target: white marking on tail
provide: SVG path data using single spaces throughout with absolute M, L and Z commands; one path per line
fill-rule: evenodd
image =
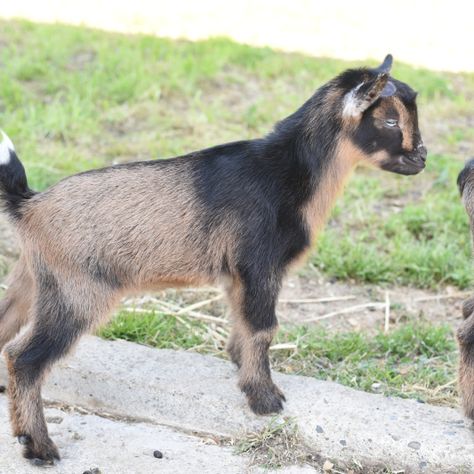
M 15 151 L 14 145 L 13 144 L 8 136 L 0 129 L 0 132 L 2 140 L 0 143 L 0 165 L 4 165 L 9 163 L 10 159 L 10 151 Z

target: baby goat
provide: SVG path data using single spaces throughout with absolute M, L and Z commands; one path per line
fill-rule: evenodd
M 123 164 L 77 174 L 38 194 L 28 188 L 24 170 L 6 134 L 0 148 L 0 196 L 21 240 L 21 256 L 10 277 L 6 294 L 0 305 L 0 348 L 4 347 L 9 375 L 10 414 L 14 434 L 25 447 L 24 457 L 51 463 L 60 456 L 48 434 L 41 403 L 41 385 L 50 366 L 69 351 L 81 335 L 104 323 L 124 294 L 172 287 L 224 283 L 228 295 L 234 324 L 228 347 L 232 361 L 239 367 L 239 384 L 255 414 L 280 412 L 285 396 L 272 381 L 267 351 L 277 328 L 275 307 L 283 277 L 288 269 L 309 251 L 347 177 L 357 164 L 364 162 L 405 176 L 419 173 L 425 166 L 426 153 L 418 127 L 416 94 L 408 85 L 389 77 L 392 61 L 390 54 L 378 69 L 349 69 L 317 90 L 303 106 L 281 122 L 264 138 L 225 144 L 172 159 Z
M 474 296 L 472 296 L 463 303 L 462 314 L 464 320 L 457 332 L 457 337 L 460 349 L 459 376 L 459 388 L 465 413 L 469 418 L 474 419 Z M 471 233 L 474 240 L 474 159 L 471 159 L 460 173 L 457 182 L 462 199 L 464 205 L 470 221 Z

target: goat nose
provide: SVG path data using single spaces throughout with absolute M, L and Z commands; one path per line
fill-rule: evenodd
M 420 157 L 423 161 L 426 161 L 427 154 L 427 150 L 426 147 L 422 144 L 421 144 L 417 146 L 417 151 Z

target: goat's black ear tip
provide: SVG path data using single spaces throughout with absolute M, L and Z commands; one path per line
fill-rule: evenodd
M 393 58 L 391 54 L 387 54 L 384 60 L 381 65 L 374 70 L 380 74 L 389 74 L 392 66 L 393 60 Z
M 393 64 L 393 57 L 391 53 L 387 54 L 382 64 L 381 68 L 386 71 L 390 71 L 391 68 Z

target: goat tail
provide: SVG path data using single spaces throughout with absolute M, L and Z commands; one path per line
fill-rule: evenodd
M 0 205 L 9 215 L 12 219 L 16 220 L 22 218 L 22 208 L 26 200 L 30 199 L 35 193 L 28 186 L 25 170 L 17 155 L 13 144 L 8 136 L 0 129 Z

